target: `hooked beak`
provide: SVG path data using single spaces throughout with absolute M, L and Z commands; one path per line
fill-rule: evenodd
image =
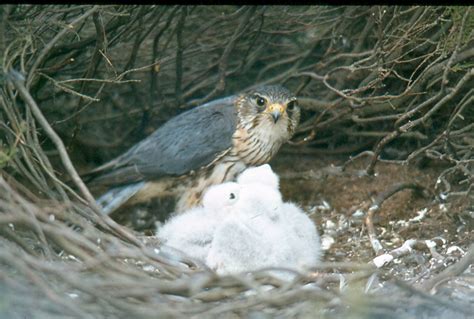
M 274 123 L 278 123 L 277 122 L 285 110 L 283 106 L 280 104 L 275 103 L 268 106 L 268 113 L 270 113 L 274 121 Z

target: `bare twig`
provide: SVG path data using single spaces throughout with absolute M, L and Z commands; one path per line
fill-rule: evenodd
M 444 298 L 412 290 L 416 285 L 386 288 L 387 275 L 401 266 L 415 272 L 410 264 L 382 267 L 420 247 L 429 249 L 434 264 L 417 275 L 419 279 L 445 266 L 442 257 L 428 241 L 411 239 L 362 266 L 349 262 L 349 253 L 340 264 L 321 264 L 310 272 L 298 274 L 293 283 L 283 283 L 264 271 L 220 278 L 198 262 L 182 256 L 160 252 L 160 242 L 148 237 L 139 238 L 111 220 L 90 211 L 92 199 L 75 179 L 78 195 L 55 171 L 55 165 L 64 165 L 66 174 L 74 177 L 75 169 L 85 169 L 114 157 L 177 113 L 176 102 L 186 108 L 224 94 L 232 94 L 264 84 L 283 84 L 297 95 L 303 110 L 302 120 L 291 146 L 285 146 L 281 152 L 319 157 L 334 154 L 343 159 L 358 153 L 341 167 L 283 173 L 282 179 L 320 179 L 328 175 L 349 175 L 342 169 L 364 154 L 372 155 L 367 172 L 373 172 L 375 163 L 383 162 L 410 165 L 420 155 L 443 164 L 428 172 L 440 171 L 436 189 L 448 203 L 454 198 L 464 206 L 473 196 L 473 140 L 472 85 L 473 31 L 469 29 L 473 10 L 448 7 L 347 7 L 301 6 L 285 7 L 173 6 L 0 6 L 1 54 L 0 137 L 0 278 L 7 288 L 7 317 L 73 317 L 114 318 L 119 317 L 248 316 L 303 317 L 320 311 L 344 317 L 344 309 L 363 309 L 364 316 L 397 317 L 411 304 L 436 305 L 451 310 L 462 308 L 458 313 L 467 317 L 473 312 L 459 303 L 448 305 Z M 396 185 L 378 196 L 366 215 L 372 246 L 383 249 L 372 221 L 386 199 L 407 186 Z M 433 278 L 431 288 L 462 271 L 469 262 L 467 257 Z M 28 75 L 25 87 L 28 96 L 5 76 L 12 68 Z M 379 282 L 366 307 L 360 307 L 365 293 L 377 278 Z M 358 295 L 356 306 L 347 302 L 360 284 L 367 288 Z M 76 124 L 81 127 L 75 139 L 70 138 Z M 169 209 L 154 204 L 150 211 Z M 364 176 L 365 171 L 357 170 L 354 174 Z M 65 150 L 61 140 L 72 146 Z M 386 291 L 390 299 L 377 292 Z
M 466 253 L 459 261 L 452 265 L 433 277 L 424 282 L 420 287 L 426 291 L 431 291 L 436 288 L 436 286 L 445 281 L 451 278 L 459 275 L 465 271 L 468 267 L 474 263 L 474 244 L 471 244 L 468 251 Z
M 378 240 L 373 222 L 373 218 L 376 212 L 380 211 L 383 202 L 398 192 L 405 189 L 411 189 L 417 192 L 422 192 L 425 188 L 415 183 L 401 183 L 395 185 L 388 190 L 378 195 L 370 207 L 369 207 L 365 221 L 370 242 L 374 251 L 376 255 L 379 255 L 384 249 L 380 241 Z
M 45 131 L 56 146 L 60 154 L 63 164 L 73 180 L 80 190 L 90 206 L 94 208 L 97 212 L 101 210 L 97 205 L 94 198 L 91 194 L 75 169 L 68 155 L 64 145 L 61 139 L 51 127 L 36 103 L 27 90 L 24 84 L 24 77 L 16 71 L 12 70 L 10 73 L 10 79 L 24 100 L 31 109 L 36 118 Z
M 61 38 L 65 36 L 67 32 L 76 27 L 76 25 L 94 13 L 99 9 L 99 6 L 94 6 L 89 10 L 85 13 L 68 24 L 69 28 L 65 28 L 56 35 L 43 49 L 38 55 L 34 63 L 30 69 L 26 81 L 25 87 L 28 88 L 30 87 L 34 76 L 37 69 L 41 64 L 54 46 Z

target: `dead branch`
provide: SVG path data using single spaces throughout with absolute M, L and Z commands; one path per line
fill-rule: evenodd
M 380 241 L 378 240 L 373 222 L 374 214 L 380 210 L 383 203 L 389 198 L 400 191 L 406 189 L 411 189 L 417 192 L 421 193 L 426 189 L 423 187 L 415 183 L 401 183 L 395 185 L 388 190 L 379 194 L 368 209 L 365 221 L 370 242 L 375 253 L 378 256 L 384 249 Z
M 39 54 L 34 63 L 30 69 L 28 74 L 28 78 L 26 79 L 25 86 L 26 88 L 30 88 L 32 81 L 36 71 L 41 64 L 54 46 L 63 36 L 72 29 L 75 28 L 78 23 L 84 20 L 99 9 L 99 7 L 95 6 L 79 17 L 70 23 L 69 22 L 68 28 L 65 28 L 54 37 L 43 49 Z
M 10 79 L 24 100 L 31 109 L 39 123 L 47 133 L 49 137 L 55 144 L 60 154 L 63 164 L 67 170 L 74 182 L 79 188 L 89 204 L 95 211 L 100 212 L 100 209 L 97 205 L 94 198 L 89 191 L 79 176 L 72 163 L 61 139 L 51 127 L 36 103 L 27 90 L 24 84 L 24 78 L 21 74 L 14 70 L 10 71 Z
M 431 291 L 436 288 L 436 286 L 443 282 L 461 274 L 471 265 L 474 263 L 474 244 L 471 245 L 465 255 L 457 262 L 423 283 L 420 288 L 426 291 Z
M 95 202 L 77 174 L 117 156 L 180 111 L 177 106 L 186 108 L 263 84 L 283 84 L 297 94 L 304 113 L 292 145 L 281 151 L 317 159 L 330 153 L 349 160 L 341 167 L 285 173 L 281 178 L 318 180 L 329 175 L 349 174 L 343 169 L 360 156 L 371 155 L 365 172 L 374 173 L 376 163 L 386 162 L 410 165 L 422 158 L 442 165 L 436 185 L 428 185 L 446 205 L 455 199 L 463 203 L 473 199 L 474 182 L 473 163 L 472 60 L 474 56 L 471 8 L 415 6 L 336 7 L 312 6 L 275 7 L 191 6 L 62 6 L 0 5 L 1 88 L 0 113 L 0 278 L 7 288 L 7 317 L 76 317 L 113 318 L 117 317 L 248 316 L 304 317 L 319 312 L 336 317 L 357 316 L 356 309 L 361 309 L 361 317 L 395 317 L 412 305 L 452 308 L 440 295 L 435 298 L 402 287 L 385 289 L 387 272 L 399 264 L 389 262 L 421 247 L 436 260 L 451 261 L 427 241 L 412 239 L 363 265 L 348 262 L 325 265 L 297 277 L 294 282 L 285 284 L 263 272 L 221 278 L 193 260 L 160 252 L 160 244 L 151 237 L 139 237 L 90 208 Z M 372 247 L 378 255 L 383 249 L 372 221 L 386 200 L 404 188 L 423 190 L 417 183 L 398 184 L 379 194 L 367 212 L 366 223 Z M 431 290 L 447 278 L 461 273 L 472 260 L 470 252 L 462 260 L 426 281 L 426 290 Z M 417 275 L 420 279 L 445 266 L 441 263 Z M 8 74 L 13 69 L 27 75 L 26 81 Z M 70 175 L 79 194 L 64 182 Z M 470 316 L 465 306 L 455 314 Z M 359 297 L 351 304 L 351 289 Z

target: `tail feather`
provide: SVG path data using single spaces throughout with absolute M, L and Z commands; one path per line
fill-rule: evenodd
M 117 187 L 111 189 L 97 199 L 97 204 L 101 207 L 104 214 L 109 215 L 122 205 L 132 197 L 144 187 L 145 183 L 144 181 L 136 183 Z

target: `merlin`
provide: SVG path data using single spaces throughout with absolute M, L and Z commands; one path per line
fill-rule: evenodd
M 295 96 L 283 86 L 273 85 L 250 90 L 243 93 L 219 99 L 186 111 L 171 119 L 149 136 L 130 148 L 127 152 L 95 169 L 87 175 L 92 177 L 89 183 L 93 186 L 106 186 L 109 190 L 97 200 L 105 214 L 110 214 L 121 206 L 142 203 L 157 197 L 172 196 L 179 198 L 174 212 L 181 212 L 201 204 L 203 193 L 210 186 L 232 180 L 248 167 L 261 165 L 269 162 L 283 144 L 292 137 L 300 119 L 300 110 Z

